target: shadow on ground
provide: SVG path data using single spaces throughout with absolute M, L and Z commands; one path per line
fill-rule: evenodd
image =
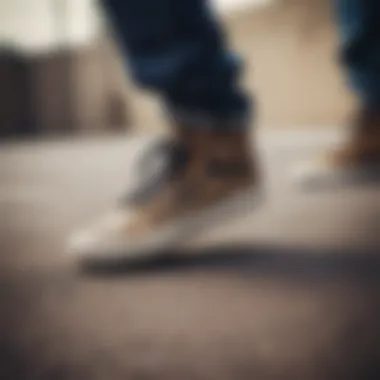
M 239 272 L 245 275 L 265 274 L 303 279 L 340 278 L 347 278 L 380 281 L 380 256 L 377 250 L 360 249 L 350 250 L 316 250 L 305 248 L 273 246 L 265 245 L 234 245 L 228 246 L 224 245 L 216 247 L 201 249 L 166 252 L 161 254 L 159 258 L 134 261 L 122 260 L 105 265 L 86 265 L 82 268 L 84 273 L 89 275 L 106 276 L 138 276 L 202 270 L 212 271 L 225 270 Z

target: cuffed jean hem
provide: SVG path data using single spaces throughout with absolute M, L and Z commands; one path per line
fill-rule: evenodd
M 253 119 L 251 110 L 236 113 L 222 116 L 199 110 L 183 108 L 184 107 L 171 107 L 167 109 L 169 119 L 172 121 L 175 128 L 187 130 L 216 131 L 240 131 L 249 129 Z
M 245 130 L 250 127 L 252 120 L 255 115 L 255 103 L 252 97 L 239 88 L 233 89 L 227 87 L 219 89 L 221 90 L 214 95 L 202 97 L 201 93 L 197 98 L 196 93 L 190 97 L 178 96 L 167 96 L 165 100 L 167 113 L 176 128 L 184 129 L 203 130 L 222 130 L 226 131 L 233 130 Z

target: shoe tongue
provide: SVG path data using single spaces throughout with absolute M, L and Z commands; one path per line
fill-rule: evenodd
M 184 172 L 189 159 L 189 152 L 183 145 L 176 144 L 171 141 L 164 141 L 156 144 L 144 153 L 137 165 L 137 184 L 131 192 L 121 199 L 123 204 L 134 205 L 144 204 L 152 199 L 164 189 L 174 178 L 178 178 Z

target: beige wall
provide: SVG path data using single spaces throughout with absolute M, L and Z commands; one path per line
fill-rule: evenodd
M 352 106 L 352 99 L 347 90 L 342 70 L 338 65 L 338 36 L 332 21 L 329 0 L 295 0 L 280 2 L 275 6 L 246 14 L 231 21 L 232 36 L 237 49 L 246 57 L 247 63 L 246 81 L 248 88 L 257 94 L 264 124 L 273 125 L 327 125 L 340 123 Z

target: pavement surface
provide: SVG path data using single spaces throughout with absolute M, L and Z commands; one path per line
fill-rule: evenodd
M 126 268 L 118 273 L 82 273 L 64 253 L 64 241 L 69 231 L 111 205 L 132 180 L 131 160 L 145 144 L 145 139 L 109 138 L 98 140 L 3 144 L 0 151 L 0 379 L 43 380 L 192 379 L 322 380 L 379 379 L 380 375 L 380 285 L 380 194 L 378 185 L 305 193 L 291 184 L 288 173 L 293 164 L 311 156 L 339 140 L 339 136 L 327 133 L 288 133 L 284 134 L 267 134 L 260 136 L 259 142 L 265 174 L 266 198 L 256 212 L 226 223 L 206 233 L 177 252 L 178 259 Z

